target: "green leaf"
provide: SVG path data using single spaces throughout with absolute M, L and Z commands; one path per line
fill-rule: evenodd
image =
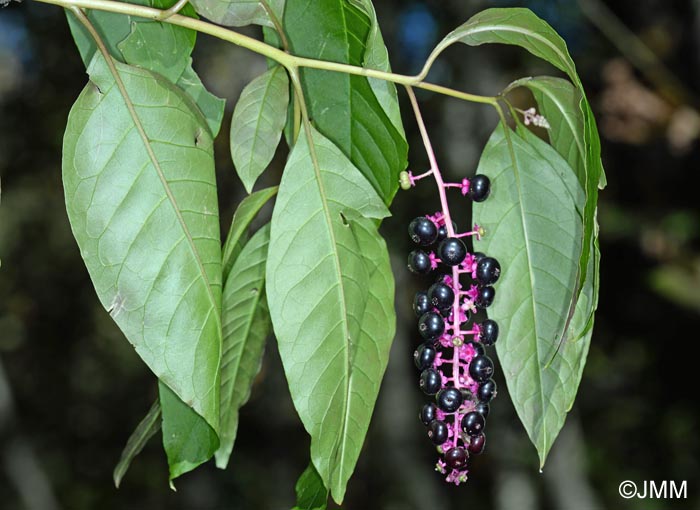
M 364 61 L 364 67 L 391 73 L 388 51 L 384 42 L 374 7 L 371 0 L 350 0 L 357 3 L 369 18 L 372 26 L 367 37 Z M 383 109 L 404 141 L 406 138 L 403 126 L 395 83 L 384 80 L 369 78 L 370 85 Z
M 273 324 L 294 404 L 311 439 L 311 460 L 337 502 L 342 501 L 347 483 L 359 456 L 386 364 L 395 326 L 393 306 L 394 287 L 386 247 L 372 220 L 385 217 L 388 213 L 381 200 L 361 174 L 330 141 L 313 129 L 308 133 L 303 130 L 287 162 L 271 222 L 271 237 L 267 266 L 267 295 Z
M 477 171 L 491 178 L 492 193 L 487 204 L 473 204 L 474 221 L 485 229 L 486 235 L 479 243 L 478 249 L 498 259 L 503 269 L 497 289 L 503 289 L 489 310 L 489 316 L 498 322 L 502 332 L 497 349 L 510 394 L 517 412 L 538 452 L 542 465 L 562 425 L 570 405 L 568 398 L 572 386 L 578 386 L 578 379 L 574 377 L 575 351 L 570 348 L 573 343 L 567 341 L 552 362 L 566 323 L 566 314 L 576 286 L 577 269 L 581 251 L 582 221 L 580 212 L 584 205 L 584 194 L 573 172 L 563 158 L 547 144 L 528 131 L 523 132 L 525 139 L 500 124 L 491 137 L 482 155 Z
M 148 63 L 158 62 L 158 58 L 164 58 L 166 62 L 171 62 L 182 56 L 186 57 L 190 55 L 195 43 L 196 32 L 189 29 L 161 22 L 151 21 L 145 21 L 141 18 L 133 16 L 91 9 L 86 14 L 100 35 L 111 55 L 122 62 L 149 68 Z M 97 47 L 91 35 L 70 11 L 66 10 L 69 27 L 84 64 L 87 68 L 97 52 Z M 162 33 L 157 30 L 146 29 L 146 38 L 142 40 L 144 46 L 141 51 L 131 53 L 134 60 L 128 61 L 120 50 L 119 45 L 128 38 L 135 28 L 140 31 L 143 25 L 150 25 L 155 28 L 159 26 Z M 130 3 L 162 9 L 166 9 L 176 2 L 172 0 L 136 0 Z M 190 5 L 186 5 L 179 13 L 191 17 L 196 17 L 195 11 Z M 167 42 L 178 45 L 168 47 L 169 52 L 165 52 L 157 44 Z
M 304 93 L 315 127 L 337 146 L 366 177 L 385 202 L 389 204 L 398 189 L 398 175 L 407 165 L 407 145 L 402 135 L 388 117 L 366 78 L 334 72 L 308 69 L 302 69 L 300 73 Z M 287 0 L 284 22 L 292 53 L 299 56 L 327 60 L 361 66 L 366 62 L 366 44 L 372 28 L 368 17 L 364 12 L 345 0 L 330 0 L 322 2 L 309 2 L 305 0 Z
M 216 96 L 207 90 L 192 67 L 192 62 L 190 57 L 188 65 L 175 84 L 192 98 L 205 118 L 214 138 L 218 135 L 223 118 L 226 101 Z
M 129 438 L 125 446 L 120 459 L 113 472 L 113 478 L 116 488 L 119 488 L 122 480 L 133 460 L 143 449 L 147 443 L 160 429 L 161 407 L 158 399 L 153 404 L 145 417 L 143 418 Z
M 423 73 L 427 71 L 441 52 L 454 43 L 459 42 L 472 46 L 476 46 L 488 43 L 496 43 L 520 46 L 534 55 L 545 60 L 567 74 L 580 93 L 580 101 L 579 108 L 583 116 L 584 125 L 585 169 L 585 186 L 586 198 L 582 246 L 589 246 L 595 227 L 595 218 L 598 195 L 598 186 L 604 186 L 605 178 L 600 157 L 600 144 L 597 127 L 574 63 L 569 54 L 565 42 L 552 27 L 529 10 L 522 8 L 493 8 L 482 11 L 446 36 L 438 45 L 428 58 Z M 579 262 L 579 275 L 578 284 L 580 289 L 585 281 L 590 250 L 583 250 Z M 577 296 L 574 296 L 571 305 L 575 306 Z
M 236 261 L 224 286 L 222 319 L 223 323 L 223 340 L 221 382 L 221 427 L 220 432 L 221 444 L 216 454 L 217 467 L 224 469 L 227 465 L 235 442 L 238 424 L 238 411 L 248 400 L 254 379 L 261 367 L 265 341 L 271 329 L 271 325 L 264 292 L 265 265 L 270 233 L 269 224 L 259 230 L 244 247 Z
M 174 486 L 172 480 L 194 469 L 211 458 L 219 446 L 219 438 L 214 430 L 200 415 L 187 405 L 164 383 L 160 381 L 159 388 L 162 416 L 163 445 L 168 459 L 169 471 L 169 477 L 173 490 Z
M 329 490 L 323 485 L 323 481 L 312 463 L 310 463 L 297 481 L 295 488 L 297 503 L 293 510 L 326 510 Z
M 254 192 L 242 200 L 234 214 L 231 225 L 223 250 L 223 279 L 226 281 L 233 265 L 237 258 L 243 246 L 243 236 L 252 221 L 261 209 L 278 191 L 278 187 L 276 186 Z
M 257 0 L 190 0 L 197 12 L 209 20 L 221 25 L 239 27 L 254 24 L 270 27 L 274 26 L 262 2 Z M 267 4 L 275 13 L 282 12 L 284 8 L 284 0 L 267 0 Z
M 252 81 L 243 90 L 234 110 L 231 127 L 230 144 L 232 158 L 238 174 L 246 189 L 250 193 L 257 179 L 261 175 L 272 159 L 278 146 L 287 117 L 287 109 L 289 101 L 289 81 L 286 70 L 281 66 L 277 65 Z
M 64 138 L 63 179 L 68 216 L 76 240 L 101 303 L 157 377 L 180 397 L 167 400 L 182 409 L 172 409 L 162 400 L 165 436 L 168 429 L 168 416 L 189 412 L 214 434 L 219 425 L 219 368 L 221 348 L 221 253 L 212 139 L 205 121 L 188 97 L 164 78 L 143 69 L 115 63 L 127 96 L 122 95 L 104 59 L 98 53 L 88 69 L 90 80 L 72 108 Z

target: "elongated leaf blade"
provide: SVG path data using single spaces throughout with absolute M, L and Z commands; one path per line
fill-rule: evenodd
M 364 438 L 387 360 L 386 355 L 393 336 L 393 287 L 386 249 L 375 228 L 366 224 L 389 214 L 380 198 L 361 174 L 332 143 L 312 128 L 310 133 L 302 132 L 289 158 L 282 180 L 271 224 L 271 237 L 267 266 L 267 295 L 273 324 L 293 401 L 303 423 L 311 438 L 311 458 L 336 501 L 342 501 L 347 481 L 356 463 Z M 371 317 L 366 309 L 368 302 L 379 302 L 383 305 Z M 385 307 L 390 308 L 379 329 L 372 319 L 384 313 Z M 374 265 L 369 264 L 365 257 L 371 257 L 374 264 L 379 264 L 386 280 L 381 280 Z M 367 236 L 359 227 L 371 233 Z
M 166 80 L 145 70 L 117 63 L 117 69 L 128 96 L 123 97 L 104 60 L 97 54 L 88 70 L 90 80 L 71 110 L 64 139 L 63 162 L 63 179 L 67 209 L 72 229 L 100 301 L 149 367 L 178 396 L 174 400 L 214 431 L 219 427 L 219 366 L 221 347 L 221 250 L 212 140 L 204 119 L 185 95 Z M 162 401 L 164 420 L 169 410 Z M 127 101 L 133 108 L 135 119 L 127 108 Z
M 563 158 L 547 144 L 533 136 L 527 140 L 499 124 L 484 150 L 477 172 L 488 176 L 492 183 L 492 193 L 487 203 L 474 205 L 474 221 L 485 228 L 486 235 L 478 245 L 478 249 L 499 260 L 503 269 L 497 288 L 498 293 L 488 315 L 498 322 L 502 331 L 497 350 L 514 405 L 543 463 L 563 423 L 570 404 L 571 387 L 577 387 L 579 378 L 574 375 L 574 343 L 566 342 L 553 363 L 549 364 L 558 347 L 566 321 L 566 314 L 576 286 L 577 269 L 581 251 L 582 212 L 584 205 L 584 194 L 573 172 Z
M 122 480 L 133 460 L 143 449 L 147 443 L 160 429 L 161 410 L 160 401 L 156 400 L 149 410 L 145 417 L 139 423 L 136 428 L 127 441 L 118 463 L 115 467 L 113 474 L 114 485 L 119 488 Z
M 192 67 L 191 57 L 187 66 L 176 82 L 176 85 L 191 97 L 205 118 L 214 138 L 218 135 L 223 118 L 226 100 L 220 98 L 208 91 L 197 74 Z
M 272 159 L 278 146 L 287 117 L 287 109 L 289 101 L 289 80 L 285 69 L 281 66 L 276 65 L 255 79 L 244 88 L 234 110 L 231 127 L 230 142 L 231 153 L 236 170 L 248 193 L 250 193 L 257 179 L 261 175 Z
M 252 383 L 261 367 L 265 341 L 271 330 L 271 325 L 264 292 L 265 266 L 270 233 L 269 224 L 259 230 L 246 244 L 236 261 L 224 286 L 222 319 L 223 323 L 223 340 L 221 382 L 221 445 L 216 454 L 217 467 L 223 469 L 227 466 L 235 441 L 238 425 L 238 411 L 247 401 L 250 395 Z
M 278 187 L 276 186 L 254 192 L 242 200 L 234 214 L 228 235 L 225 242 L 223 250 L 223 278 L 225 282 L 243 246 L 244 235 L 253 220 L 260 210 L 278 191 Z
M 398 189 L 398 175 L 407 165 L 407 145 L 402 135 L 388 116 L 366 77 L 326 71 L 303 69 L 301 73 L 302 86 L 315 127 L 338 147 L 362 173 L 388 205 Z M 346 0 L 331 0 L 320 2 L 309 2 L 302 0 L 287 0 L 284 21 L 292 53 L 296 55 L 361 66 L 365 65 L 368 38 L 371 30 L 370 20 L 365 12 Z
M 198 13 L 213 22 L 226 26 L 240 27 L 253 24 L 270 27 L 274 27 L 268 12 L 262 2 L 255 0 L 190 0 Z M 267 0 L 267 4 L 275 13 L 282 12 L 284 8 L 284 0 Z
M 326 510 L 329 490 L 323 485 L 323 481 L 312 463 L 304 470 L 296 484 L 295 489 L 297 499 L 297 503 L 293 510 Z

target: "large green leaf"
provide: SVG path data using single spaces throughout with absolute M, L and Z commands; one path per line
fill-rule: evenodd
M 289 99 L 289 81 L 286 70 L 278 65 L 273 67 L 247 85 L 243 90 L 234 110 L 231 127 L 230 146 L 233 161 L 238 174 L 246 189 L 250 193 L 256 181 L 271 161 L 278 145 L 286 122 Z
M 271 237 L 267 266 L 267 293 L 272 321 L 294 404 L 311 438 L 311 458 L 326 486 L 330 488 L 336 501 L 342 501 L 347 481 L 355 466 L 366 432 L 388 357 L 388 352 L 394 332 L 393 283 L 386 247 L 371 220 L 387 216 L 388 212 L 370 185 L 337 147 L 311 127 L 311 133 L 302 132 L 287 162 L 272 219 Z
M 235 441 L 238 425 L 238 411 L 247 401 L 250 395 L 252 383 L 261 367 L 265 341 L 271 330 L 271 326 L 264 293 L 265 265 L 270 233 L 269 224 L 259 230 L 244 247 L 236 261 L 224 285 L 222 318 L 223 324 L 223 341 L 221 379 L 221 444 L 216 454 L 217 466 L 223 469 L 227 466 Z
M 244 244 L 244 236 L 250 224 L 262 207 L 277 193 L 278 186 L 263 189 L 253 193 L 243 199 L 237 208 L 234 214 L 228 235 L 223 248 L 223 280 L 226 281 L 231 270 Z
M 423 72 L 425 74 L 439 54 L 453 44 L 459 42 L 472 46 L 493 43 L 516 45 L 545 60 L 567 74 L 580 93 L 580 102 L 578 106 L 582 114 L 584 123 L 583 138 L 585 150 L 585 187 L 586 198 L 582 246 L 589 246 L 595 230 L 595 219 L 599 185 L 604 186 L 605 178 L 600 157 L 600 144 L 596 123 L 585 95 L 582 84 L 564 41 L 551 26 L 528 9 L 520 8 L 492 8 L 480 12 L 446 36 L 438 45 L 429 57 Z M 585 281 L 591 250 L 583 250 L 580 257 L 578 285 L 580 289 Z M 573 298 L 571 305 L 575 306 L 577 294 Z
M 297 481 L 295 488 L 297 503 L 292 510 L 326 510 L 327 506 L 328 493 L 328 489 L 324 486 L 323 481 L 315 468 L 313 464 L 309 464 Z
M 134 458 L 140 453 L 150 438 L 157 433 L 160 429 L 161 408 L 160 401 L 156 400 L 145 417 L 141 420 L 132 434 L 129 438 L 125 446 L 120 459 L 113 472 L 113 479 L 116 487 L 119 488 L 122 480 Z
M 226 101 L 216 96 L 207 90 L 199 77 L 192 67 L 191 57 L 189 63 L 175 84 L 191 97 L 197 105 L 205 118 L 214 138 L 218 135 L 223 118 Z
M 349 75 L 342 73 L 308 69 L 302 69 L 301 74 L 302 85 L 314 126 L 337 146 L 366 177 L 386 203 L 390 203 L 398 188 L 398 175 L 407 165 L 407 144 L 375 95 L 373 88 L 365 77 Z M 319 2 L 309 2 L 305 0 L 287 0 L 284 21 L 292 53 L 296 55 L 361 66 L 365 64 L 367 41 L 372 29 L 368 16 L 356 6 L 345 0 L 326 0 Z M 376 34 L 372 44 L 377 48 Z
M 571 386 L 577 387 L 579 379 L 573 376 L 576 350 L 570 348 L 574 343 L 566 342 L 552 363 L 552 358 L 557 350 L 566 322 L 566 314 L 577 284 L 577 269 L 581 251 L 582 212 L 585 200 L 580 184 L 564 159 L 547 144 L 528 132 L 523 133 L 526 139 L 500 124 L 491 137 L 482 155 L 477 172 L 488 176 L 492 183 L 492 193 L 487 203 L 473 205 L 474 221 L 485 228 L 486 234 L 477 248 L 499 260 L 504 270 L 496 290 L 502 289 L 489 311 L 489 316 L 498 322 L 503 332 L 496 347 L 514 405 L 543 463 L 563 423 L 570 404 Z
M 275 13 L 283 12 L 285 0 L 268 0 L 264 3 L 258 0 L 191 0 L 191 1 L 198 13 L 213 22 L 226 26 L 233 26 L 237 27 L 255 24 L 270 27 L 274 27 L 266 7 L 268 7 Z
M 202 438 L 203 443 L 219 428 L 219 368 L 221 348 L 221 249 L 212 139 L 205 121 L 190 99 L 164 78 L 143 69 L 115 63 L 127 96 L 121 93 L 104 59 L 98 53 L 89 67 L 90 80 L 70 112 L 63 147 L 63 181 L 70 224 L 100 301 L 142 358 L 161 381 L 178 396 L 167 402 L 182 409 L 171 409 L 162 401 L 164 421 L 170 415 L 180 416 L 188 411 L 210 429 Z

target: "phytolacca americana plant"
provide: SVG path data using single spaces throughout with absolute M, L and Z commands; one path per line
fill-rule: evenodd
M 469 252 L 464 240 L 471 238 L 479 240 L 485 231 L 475 224 L 471 230 L 459 233 L 450 213 L 447 191 L 453 187 L 475 202 L 485 202 L 491 191 L 491 180 L 483 174 L 465 178 L 459 183 L 444 183 L 414 96 L 408 90 L 431 165 L 429 170 L 419 175 L 408 172 L 401 173 L 401 184 L 404 189 L 409 189 L 422 179 L 432 177 L 437 186 L 441 204 L 441 211 L 413 219 L 408 226 L 408 235 L 419 247 L 408 255 L 408 269 L 417 274 L 438 274 L 433 284 L 415 295 L 413 309 L 418 319 L 418 330 L 422 342 L 414 352 L 415 366 L 421 371 L 419 381 L 420 389 L 433 400 L 420 409 L 419 419 L 428 429 L 428 436 L 437 447 L 440 457 L 435 468 L 450 482 L 458 485 L 467 479 L 470 455 L 480 455 L 485 447 L 485 428 L 491 401 L 496 395 L 497 386 L 492 378 L 494 367 L 483 346 L 492 346 L 498 338 L 499 328 L 495 321 L 487 319 L 478 323 L 472 318 L 478 310 L 488 308 L 494 301 L 496 292 L 493 286 L 500 277 L 501 267 L 496 259 L 479 252 Z

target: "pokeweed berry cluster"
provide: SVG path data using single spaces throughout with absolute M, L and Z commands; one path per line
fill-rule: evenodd
M 408 270 L 421 275 L 436 274 L 436 278 L 428 288 L 417 293 L 413 301 L 421 342 L 414 354 L 415 366 L 421 371 L 419 381 L 420 389 L 433 399 L 420 409 L 419 418 L 428 430 L 428 437 L 435 444 L 440 455 L 436 468 L 448 481 L 457 485 L 467 480 L 470 456 L 482 453 L 485 446 L 484 430 L 491 400 L 496 396 L 497 386 L 492 378 L 494 367 L 492 360 L 485 353 L 485 346 L 491 346 L 497 341 L 499 330 L 497 323 L 488 319 L 478 323 L 474 319 L 476 312 L 491 306 L 496 294 L 493 286 L 499 278 L 501 269 L 497 260 L 478 252 L 470 253 L 464 241 L 467 237 L 481 238 L 484 230 L 476 225 L 469 231 L 458 234 L 450 216 L 446 196 L 446 189 L 456 188 L 475 202 L 483 202 L 490 195 L 490 182 L 487 176 L 477 175 L 458 183 L 444 183 L 438 170 L 431 170 L 419 176 L 406 172 L 402 174 L 402 185 L 412 187 L 422 178 L 433 175 L 438 185 L 443 211 L 413 219 L 408 226 L 409 236 L 419 247 L 408 255 Z M 461 278 L 470 279 L 462 285 Z

